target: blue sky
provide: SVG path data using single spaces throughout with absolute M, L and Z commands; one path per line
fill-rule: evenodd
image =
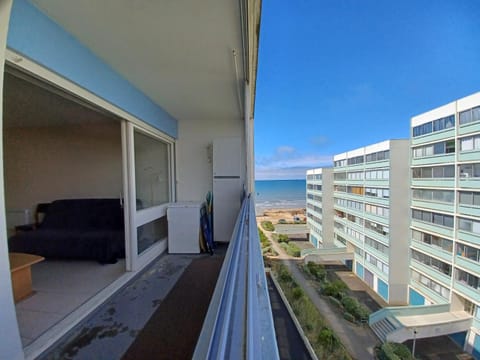
M 304 178 L 306 169 L 330 165 L 332 155 L 388 139 L 408 138 L 411 117 L 470 94 L 480 91 L 480 0 L 404 0 L 400 1 L 364 0 L 263 0 L 260 40 L 255 116 L 255 139 L 256 179 L 293 179 Z

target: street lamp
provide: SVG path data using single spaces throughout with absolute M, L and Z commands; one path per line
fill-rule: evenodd
M 415 352 L 416 340 L 416 336 L 417 332 L 415 327 L 413 330 L 413 340 L 412 351 L 412 355 L 413 359 L 415 356 Z

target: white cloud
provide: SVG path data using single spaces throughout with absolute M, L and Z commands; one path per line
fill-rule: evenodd
M 257 180 L 278 179 L 300 179 L 305 178 L 306 172 L 309 169 L 325 166 L 330 166 L 332 163 L 332 155 L 310 154 L 303 154 L 298 152 L 295 148 L 288 146 L 283 146 L 276 149 L 275 155 L 269 156 L 257 157 L 256 162 L 255 176 Z
M 281 146 L 276 149 L 277 154 L 288 154 L 295 153 L 295 148 L 290 146 Z

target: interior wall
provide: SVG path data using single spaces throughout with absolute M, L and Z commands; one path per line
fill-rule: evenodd
M 204 201 L 207 192 L 212 190 L 212 181 L 213 183 L 211 155 L 209 148 L 215 138 L 224 137 L 240 137 L 242 140 L 242 175 L 242 182 L 245 183 L 245 148 L 244 125 L 243 121 L 212 121 L 179 121 L 178 126 L 178 137 L 176 149 L 177 155 L 177 201 Z
M 42 202 L 49 202 L 56 199 L 73 198 L 106 197 L 119 197 L 122 192 L 122 153 L 120 124 L 113 121 L 108 123 L 46 127 L 14 128 L 4 128 L 5 191 L 7 212 L 13 210 L 30 209 L 32 215 L 36 204 Z

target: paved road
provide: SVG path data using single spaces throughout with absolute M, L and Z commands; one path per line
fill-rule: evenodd
M 374 347 L 379 341 L 372 331 L 368 326 L 364 327 L 352 324 L 344 319 L 338 314 L 338 310 L 333 308 L 324 298 L 320 296 L 310 280 L 306 279 L 304 275 L 298 267 L 299 260 L 292 257 L 285 253 L 283 249 L 276 242 L 271 240 L 271 232 L 263 231 L 270 240 L 274 249 L 280 255 L 274 258 L 280 260 L 284 265 L 288 267 L 294 278 L 316 306 L 334 332 L 335 332 L 348 351 L 354 359 L 363 360 L 374 359 Z

